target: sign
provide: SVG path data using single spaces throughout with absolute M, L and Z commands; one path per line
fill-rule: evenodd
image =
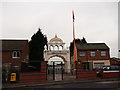
M 10 81 L 16 81 L 16 73 L 11 73 Z

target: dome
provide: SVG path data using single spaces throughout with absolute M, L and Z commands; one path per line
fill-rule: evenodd
M 49 41 L 50 43 L 55 42 L 59 42 L 63 43 L 63 40 L 57 37 L 57 35 L 55 35 L 55 37 L 49 40 L 51 41 Z

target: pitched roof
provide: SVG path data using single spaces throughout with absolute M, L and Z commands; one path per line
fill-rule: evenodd
M 76 44 L 77 48 L 80 50 L 96 50 L 96 49 L 100 50 L 109 49 L 109 47 L 104 43 L 88 43 L 84 44 Z
M 11 51 L 18 50 L 22 50 L 24 46 L 28 43 L 28 40 L 4 40 L 0 40 L 0 43 L 2 41 L 2 51 Z

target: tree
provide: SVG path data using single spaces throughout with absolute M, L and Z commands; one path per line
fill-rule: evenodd
M 86 39 L 83 37 L 82 42 L 83 44 L 87 43 Z
M 46 45 L 47 47 L 47 39 L 46 35 L 42 35 L 44 34 L 42 33 L 40 27 L 37 32 L 38 33 L 36 33 L 32 36 L 30 41 L 29 44 L 29 51 L 30 49 L 29 57 L 30 61 L 44 61 L 43 53 L 44 51 L 44 46 Z
M 80 38 L 76 39 L 75 38 L 76 45 L 79 44 L 86 44 L 87 42 L 85 38 L 83 36 L 83 39 L 78 39 Z M 70 56 L 73 56 L 73 52 L 74 48 L 73 49 L 74 45 L 73 47 L 73 40 L 70 44 L 70 48 L 69 46 L 70 50 Z

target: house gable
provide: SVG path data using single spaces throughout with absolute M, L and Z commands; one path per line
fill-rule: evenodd
M 1 40 L 2 42 L 2 63 L 11 63 L 13 67 L 14 66 L 20 66 L 22 61 L 27 61 L 29 52 L 28 41 L 29 40 Z M 15 54 L 17 56 L 19 57 L 12 56 Z

